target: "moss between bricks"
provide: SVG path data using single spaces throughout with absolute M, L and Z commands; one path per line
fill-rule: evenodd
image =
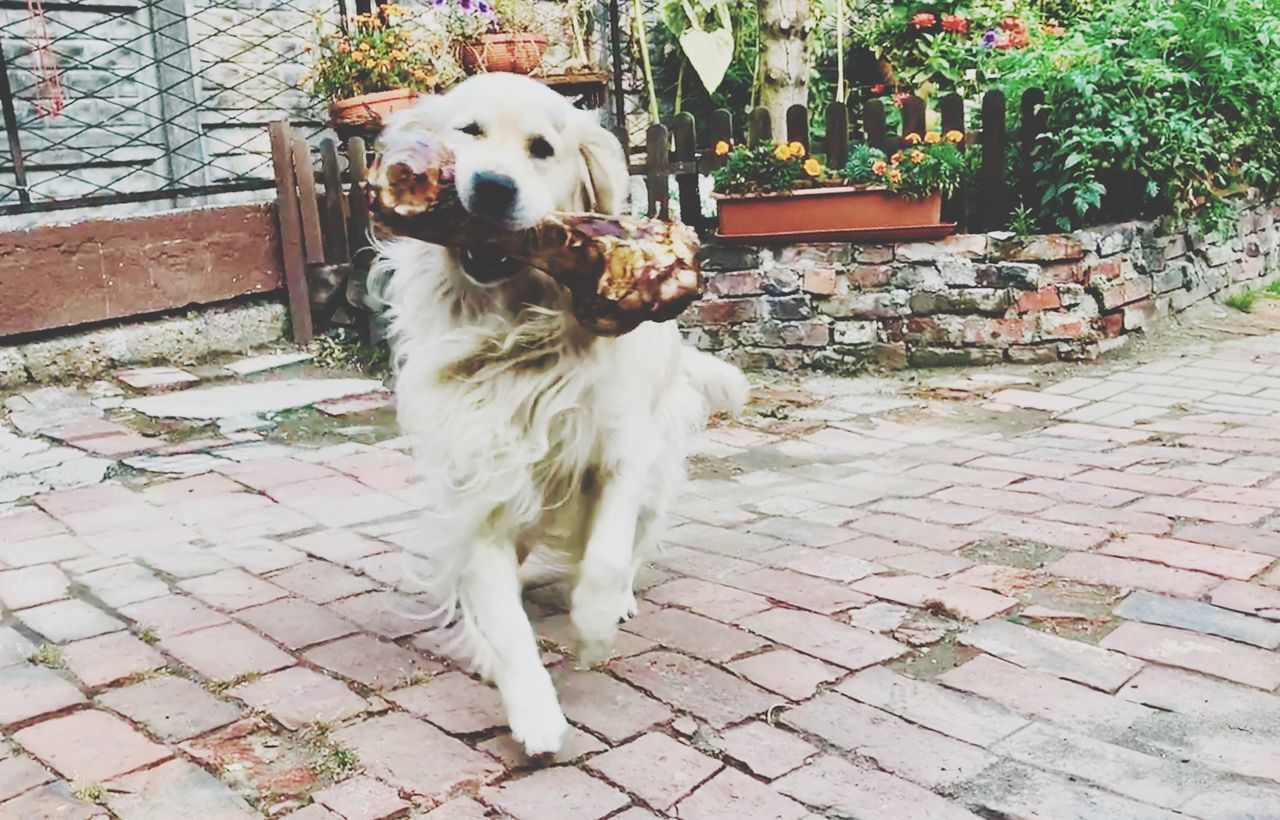
M 1018 237 L 1005 233 L 952 236 L 937 242 L 890 245 L 805 244 L 777 247 L 709 245 L 703 251 L 708 296 L 680 320 L 689 341 L 748 368 L 857 370 L 871 363 L 889 367 L 967 365 L 1001 362 L 1038 363 L 1092 359 L 1122 344 L 1126 335 L 1142 331 L 1203 300 L 1259 289 L 1280 274 L 1280 204 L 1255 197 L 1245 201 L 1233 236 L 1203 236 L 1193 226 L 1172 230 L 1167 222 L 1130 222 L 1060 235 Z

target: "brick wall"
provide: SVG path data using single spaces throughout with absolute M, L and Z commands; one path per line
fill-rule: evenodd
M 937 242 L 888 245 L 813 244 L 766 248 L 712 244 L 703 250 L 708 295 L 681 318 L 688 339 L 750 368 L 850 367 L 870 362 L 891 366 L 926 366 L 1089 359 L 1123 342 L 1124 335 L 1235 286 L 1280 272 L 1280 203 L 1251 200 L 1242 212 L 1234 237 L 1205 236 L 1193 225 L 1172 233 L 1156 223 L 1130 222 L 1073 233 L 1019 238 L 1006 233 L 956 235 Z

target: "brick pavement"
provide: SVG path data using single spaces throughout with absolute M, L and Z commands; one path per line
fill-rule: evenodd
M 641 614 L 623 628 L 615 658 L 602 670 L 572 671 L 570 634 L 557 588 L 532 591 L 529 600 L 575 736 L 559 760 L 531 764 L 511 741 L 495 694 L 438 653 L 442 636 L 424 630 L 413 596 L 399 588 L 399 547 L 412 537 L 416 490 L 402 440 L 333 444 L 214 432 L 185 449 L 204 458 L 172 475 L 101 469 L 97 462 L 174 445 L 141 426 L 72 419 L 46 435 L 0 430 L 0 466 L 93 463 L 85 486 L 45 492 L 9 505 L 0 524 L 0 818 L 296 817 L 300 820 L 512 817 L 522 820 L 816 818 L 1280 818 L 1280 335 L 1260 335 L 1045 380 L 956 377 L 903 401 L 902 382 L 822 379 L 760 391 L 760 414 L 705 435 L 665 554 L 645 571 Z

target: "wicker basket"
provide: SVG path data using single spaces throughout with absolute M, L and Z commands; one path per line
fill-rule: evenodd
M 480 35 L 477 39 L 460 44 L 458 48 L 458 59 L 467 73 L 504 72 L 530 75 L 540 67 L 548 41 L 544 35 L 531 33 L 496 33 Z
M 387 91 L 371 93 L 332 102 L 328 110 L 330 121 L 338 135 L 345 140 L 352 136 L 373 137 L 380 132 L 384 119 L 392 113 L 412 105 L 419 93 L 408 89 L 394 89 Z

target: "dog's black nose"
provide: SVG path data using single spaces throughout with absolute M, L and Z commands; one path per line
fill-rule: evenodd
M 517 196 L 517 187 L 515 181 L 507 176 L 490 172 L 479 172 L 474 175 L 470 200 L 470 210 L 477 215 L 496 220 L 502 220 L 509 216 Z

